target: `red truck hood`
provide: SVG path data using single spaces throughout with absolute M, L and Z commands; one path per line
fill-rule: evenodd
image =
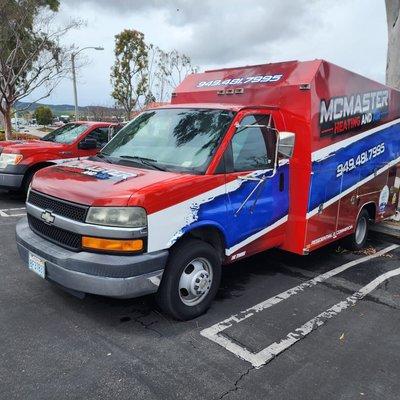
M 181 180 L 184 175 L 175 173 L 144 169 L 80 159 L 76 159 L 40 170 L 35 176 L 32 185 L 33 189 L 46 194 L 73 202 L 94 206 L 121 206 L 132 205 L 129 201 L 133 194 L 135 198 L 134 204 L 143 205 L 146 190 L 149 186 L 160 185 L 164 186 L 167 181 Z
M 7 149 L 6 152 L 13 153 L 20 153 L 18 154 L 30 153 L 34 151 L 42 151 L 45 149 L 50 148 L 53 150 L 59 148 L 63 148 L 63 144 L 45 141 L 37 140 L 18 140 L 16 141 L 0 141 L 0 149 Z

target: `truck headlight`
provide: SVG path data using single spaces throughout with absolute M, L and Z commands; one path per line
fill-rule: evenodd
M 0 168 L 6 168 L 8 164 L 9 165 L 16 165 L 23 160 L 23 156 L 22 154 L 6 153 L 2 153 L 0 156 Z
M 90 207 L 86 219 L 87 223 L 106 226 L 130 228 L 143 228 L 147 227 L 147 215 L 145 210 L 140 207 Z

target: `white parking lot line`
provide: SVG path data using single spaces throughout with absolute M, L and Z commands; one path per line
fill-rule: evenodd
M 251 362 L 254 367 L 258 368 L 267 363 L 277 355 L 285 350 L 317 328 L 321 326 L 328 320 L 334 317 L 344 310 L 353 305 L 379 286 L 380 284 L 394 276 L 400 275 L 400 268 L 398 268 L 387 272 L 379 276 L 368 284 L 344 300 L 337 303 L 325 311 L 321 313 L 290 333 L 279 342 L 274 343 L 258 353 L 253 355 L 253 360 Z
M 284 300 L 303 291 L 307 288 L 314 286 L 352 267 L 368 261 L 387 253 L 399 247 L 398 245 L 393 245 L 381 250 L 374 254 L 349 262 L 331 270 L 314 278 L 266 300 L 201 331 L 200 334 L 210 340 L 220 345 L 240 358 L 251 363 L 254 367 L 258 368 L 267 363 L 274 357 L 308 334 L 315 328 L 322 325 L 327 319 L 331 318 L 357 301 L 373 290 L 381 283 L 385 280 L 395 275 L 400 274 L 400 268 L 389 272 L 380 276 L 345 300 L 339 303 L 307 322 L 303 326 L 288 334 L 282 341 L 271 345 L 257 353 L 251 352 L 246 348 L 232 341 L 227 337 L 220 334 L 226 329 L 232 327 L 234 323 L 239 323 L 246 320 L 257 313 L 279 303 Z
M 0 217 L 8 218 L 11 217 L 18 217 L 26 215 L 26 208 L 24 207 L 19 207 L 21 208 L 16 208 L 0 209 Z

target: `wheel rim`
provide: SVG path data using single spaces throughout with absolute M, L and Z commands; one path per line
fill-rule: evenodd
M 179 283 L 179 295 L 181 300 L 185 305 L 192 306 L 196 305 L 202 302 L 209 292 L 212 284 L 213 274 L 211 263 L 206 258 L 196 258 L 187 264 L 181 275 Z
M 363 241 L 365 237 L 367 229 L 367 221 L 365 217 L 362 217 L 358 222 L 356 229 L 355 236 L 355 240 L 357 244 L 361 244 Z

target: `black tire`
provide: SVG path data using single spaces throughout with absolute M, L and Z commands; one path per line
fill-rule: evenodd
M 32 169 L 34 170 L 29 170 L 24 176 L 21 188 L 21 192 L 25 195 L 27 194 L 28 190 L 34 175 L 39 169 Z
M 363 209 L 360 213 L 357 220 L 355 227 L 354 233 L 346 237 L 343 241 L 345 247 L 350 250 L 356 251 L 361 249 L 365 246 L 368 236 L 370 222 L 370 218 L 369 214 L 367 210 Z
M 209 244 L 197 239 L 187 239 L 172 249 L 162 279 L 159 289 L 156 295 L 156 299 L 159 306 L 162 310 L 177 320 L 189 320 L 197 317 L 207 311 L 211 304 L 219 288 L 221 276 L 221 259 L 216 249 Z M 183 277 L 184 271 L 190 270 L 192 261 L 199 263 L 199 260 L 203 260 L 206 268 L 212 268 L 212 279 L 211 283 L 205 280 L 204 284 L 209 288 L 207 293 L 202 294 L 200 298 L 198 299 L 199 303 L 189 305 L 184 303 L 189 301 L 190 296 L 195 296 L 195 294 L 188 293 L 187 299 L 184 298 L 187 291 L 179 288 L 181 277 Z

